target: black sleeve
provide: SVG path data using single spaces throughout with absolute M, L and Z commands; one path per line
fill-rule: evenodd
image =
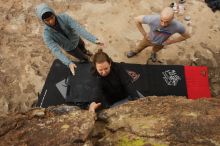
M 96 95 L 98 95 L 93 101 L 97 103 L 101 103 L 102 105 L 101 104 L 101 109 L 105 108 L 103 109 L 105 109 L 110 107 L 106 99 L 107 97 L 107 96 L 103 90 L 102 84 L 100 79 L 97 79 L 97 85 L 99 89 L 99 93 Z M 92 102 L 89 103 L 89 104 L 90 105 Z
M 138 98 L 139 97 L 136 90 L 133 85 L 131 77 L 130 77 L 126 71 L 122 66 L 123 65 L 118 64 L 118 67 L 120 79 L 124 89 L 125 89 L 127 93 L 131 100 L 134 100 Z

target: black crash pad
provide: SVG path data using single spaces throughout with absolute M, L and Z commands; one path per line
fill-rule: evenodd
M 88 102 L 95 101 L 99 100 L 99 96 L 103 96 L 100 90 L 99 84 L 96 80 L 92 75 L 90 69 L 91 64 L 77 64 L 77 68 L 75 77 L 71 76 L 70 70 L 63 64 L 59 60 L 55 60 L 50 70 L 44 86 L 41 93 L 39 97 L 37 106 L 44 107 L 55 105 L 63 104 L 67 102 Z M 187 96 L 186 84 L 184 74 L 184 66 L 172 65 L 149 65 L 131 64 L 121 63 L 121 64 L 132 79 L 134 86 L 142 95 L 147 96 L 153 96 L 151 95 L 162 96 L 172 95 L 181 96 Z M 62 82 L 68 83 L 64 87 L 68 87 L 66 92 L 66 96 L 59 90 L 57 85 Z

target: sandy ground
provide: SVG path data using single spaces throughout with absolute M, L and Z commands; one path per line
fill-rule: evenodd
M 31 107 L 33 103 L 37 98 L 37 94 L 41 91 L 46 77 L 54 58 L 42 41 L 42 36 L 43 24 L 39 22 L 34 10 L 35 6 L 43 1 L 39 0 L 1 0 L 0 5 L 0 66 L 0 113 L 6 113 L 9 111 L 24 111 Z M 45 0 L 48 4 L 54 8 L 57 13 L 63 12 L 67 13 L 79 21 L 88 31 L 105 41 L 107 48 L 103 50 L 106 51 L 115 61 L 145 64 L 152 48 L 148 48 L 134 58 L 129 59 L 125 56 L 125 52 L 133 48 L 142 37 L 135 25 L 133 18 L 139 15 L 145 15 L 159 13 L 161 9 L 169 5 L 173 0 L 113 0 L 53 0 L 55 1 Z M 210 84 L 213 97 L 220 95 L 220 75 L 219 71 L 220 59 L 220 12 L 213 13 L 202 0 L 187 0 L 184 16 L 176 16 L 176 18 L 184 24 L 190 32 L 192 37 L 186 41 L 168 46 L 158 53 L 158 57 L 164 64 L 205 65 L 209 67 L 210 71 Z M 86 42 L 87 48 L 93 52 L 97 50 L 97 46 L 87 41 Z M 191 17 L 190 23 L 182 19 L 188 15 Z M 146 25 L 146 30 L 149 28 Z

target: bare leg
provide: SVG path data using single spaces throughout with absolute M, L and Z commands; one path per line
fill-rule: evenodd
M 154 47 L 153 45 L 152 52 L 150 58 L 153 62 L 156 62 L 157 61 L 157 57 L 156 53 L 162 49 L 164 47 L 161 45 L 155 45 Z

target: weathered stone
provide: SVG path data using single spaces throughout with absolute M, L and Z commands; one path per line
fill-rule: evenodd
M 8 117 L 1 118 L 0 127 L 0 145 L 4 146 L 11 145 L 25 145 L 29 146 L 40 145 L 49 146 L 54 145 L 52 146 L 59 145 L 82 145 L 86 143 L 89 135 L 94 126 L 95 120 L 95 114 L 84 110 L 80 110 L 74 107 L 61 106 L 59 107 L 53 107 L 49 109 L 34 109 L 24 114 L 19 114 L 15 116 L 11 115 L 7 116 Z M 56 113 L 61 110 L 59 114 Z
M 78 145 L 86 145 L 91 146 L 95 145 L 106 146 L 158 146 L 156 145 L 165 146 L 217 146 L 220 144 L 220 98 L 193 100 L 189 100 L 183 97 L 159 97 L 153 96 L 130 102 L 120 106 L 98 112 L 96 124 L 95 121 L 95 114 L 78 108 L 64 105 L 56 107 L 52 107 L 45 109 L 37 108 L 22 114 L 17 114 L 0 117 L 0 145 L 25 145 L 29 146 L 40 145 L 48 146 L 55 145 L 73 146 Z
M 205 99 L 197 100 L 190 100 L 179 97 L 151 97 L 150 100 L 142 99 L 138 101 L 134 101 L 119 107 L 113 108 L 100 113 L 98 117 L 102 119 L 105 117 L 103 122 L 106 123 L 104 136 L 97 142 L 101 145 L 147 145 L 165 145 L 185 145 L 189 146 L 196 145 L 202 146 L 215 145 L 220 145 L 220 100 L 218 99 L 213 99 L 209 100 Z

